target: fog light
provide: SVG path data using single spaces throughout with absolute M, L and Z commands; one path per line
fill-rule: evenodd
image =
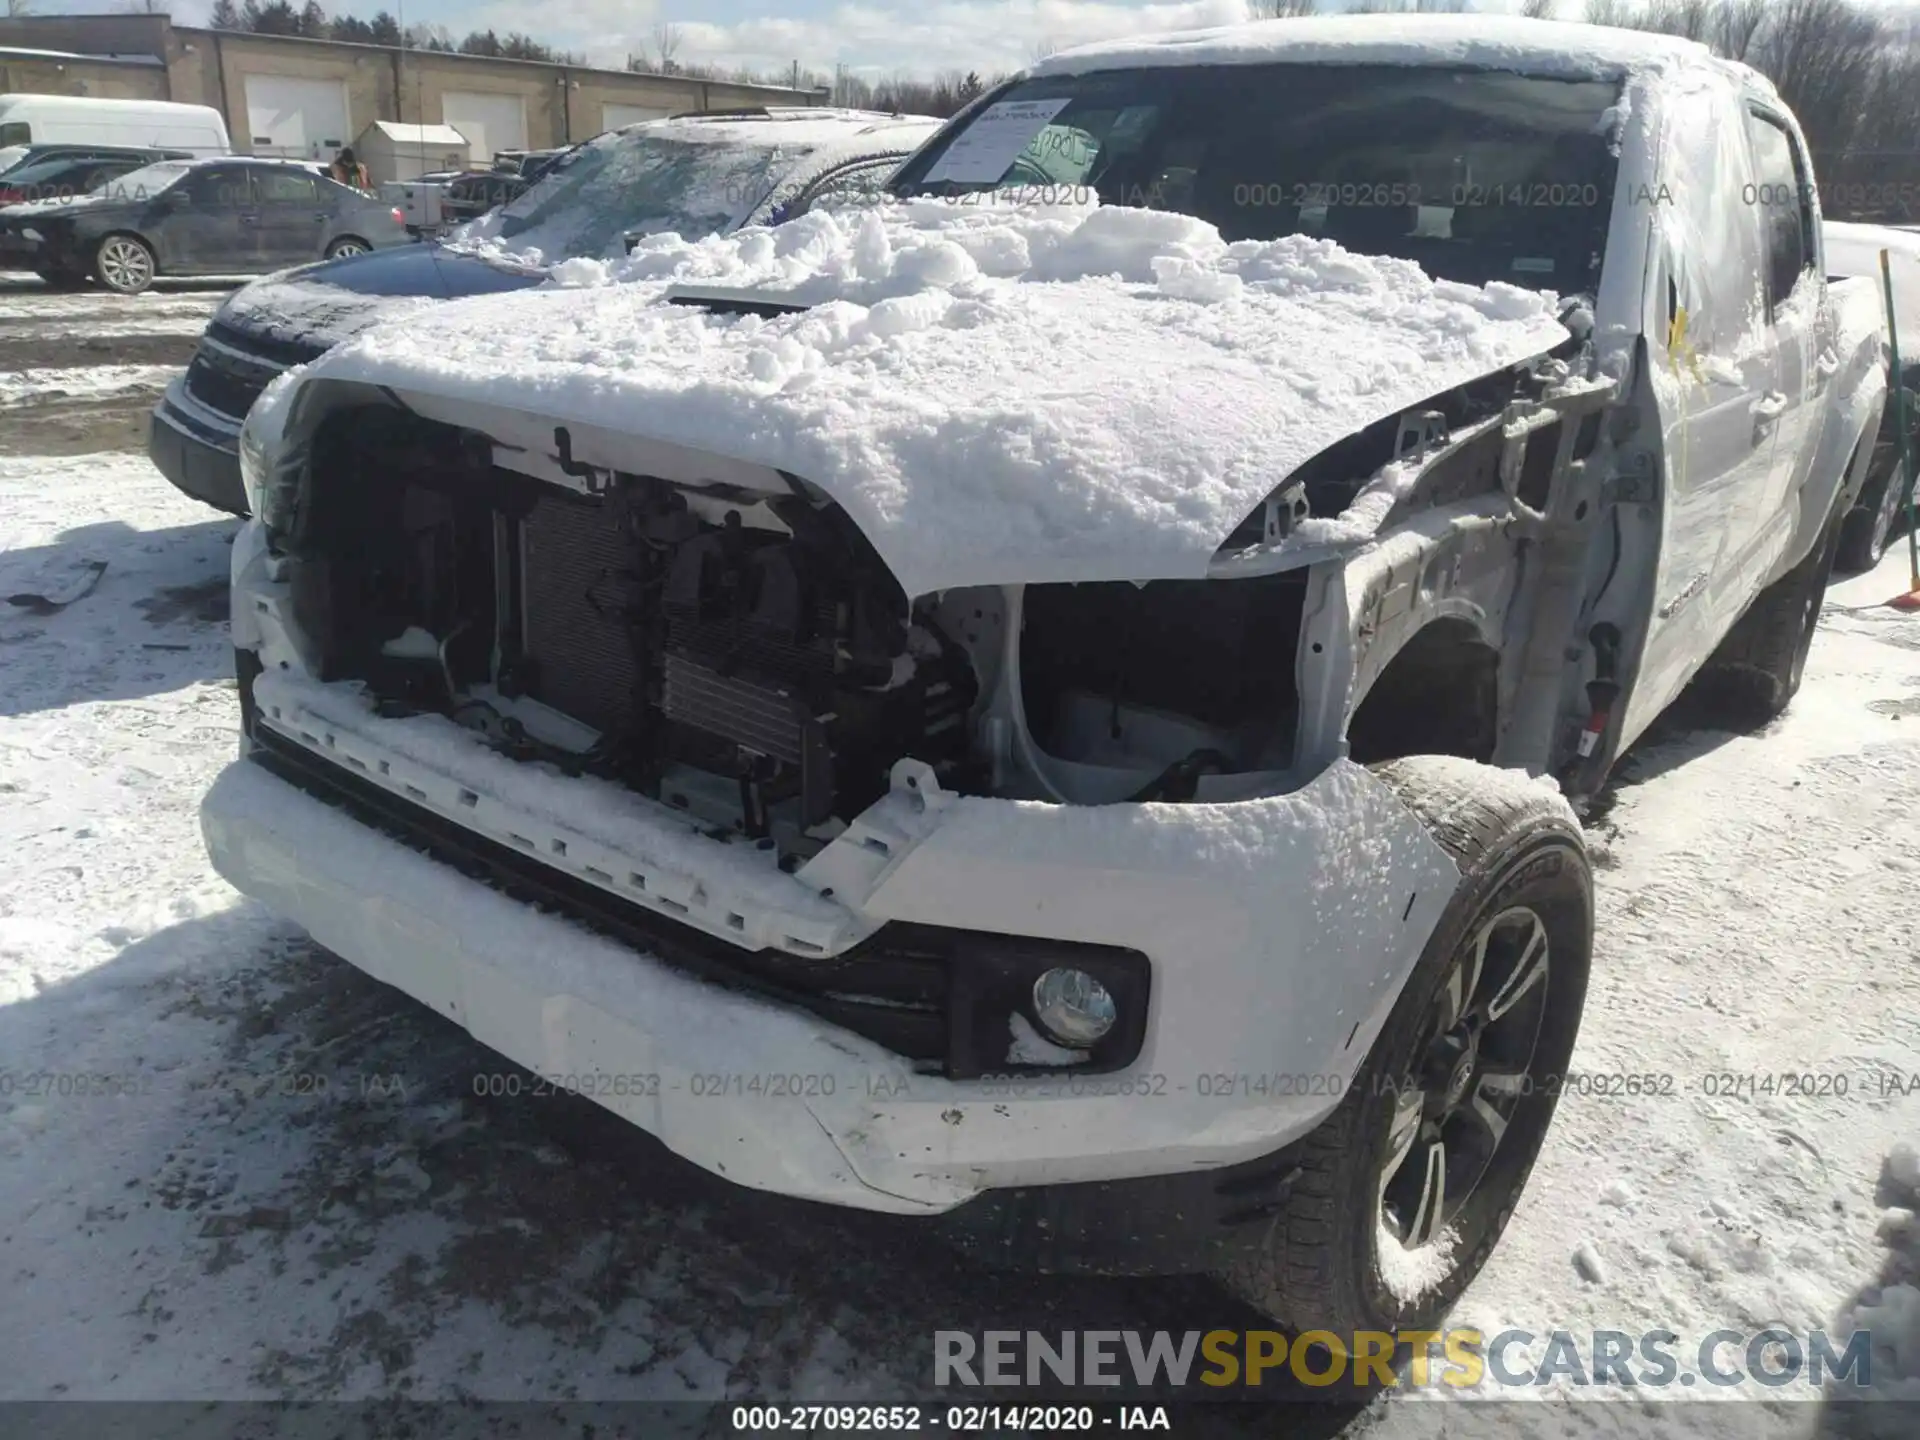
M 1089 1048 L 1111 1030 L 1117 1018 L 1115 1002 L 1106 987 L 1086 971 L 1070 968 L 1053 968 L 1042 974 L 1034 984 L 1033 1001 L 1036 1017 L 1054 1040 L 1074 1048 Z

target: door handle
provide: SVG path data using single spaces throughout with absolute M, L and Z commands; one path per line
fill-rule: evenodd
M 317 222 L 325 222 L 329 217 L 327 212 L 314 212 L 313 219 Z

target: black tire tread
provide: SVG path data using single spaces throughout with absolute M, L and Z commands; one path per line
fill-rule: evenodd
M 1296 1171 L 1286 1198 L 1275 1213 L 1265 1246 L 1253 1250 L 1221 1279 L 1242 1298 L 1293 1330 L 1363 1328 L 1339 1293 L 1335 1248 L 1353 1217 L 1344 1213 L 1340 1197 L 1348 1167 L 1355 1162 L 1369 1084 L 1357 1082 L 1324 1122 L 1294 1147 L 1289 1157 Z M 1413 756 L 1376 763 L 1368 768 L 1410 809 L 1461 870 L 1464 885 L 1548 818 L 1583 847 L 1580 828 L 1572 813 L 1551 791 L 1472 762 L 1445 756 Z M 1451 910 L 1436 929 L 1436 938 L 1463 925 Z M 1359 1071 L 1362 1079 L 1372 1076 L 1377 1057 L 1370 1055 Z M 1493 775 L 1503 775 L 1499 786 L 1486 783 Z
M 1811 646 L 1812 630 L 1803 622 L 1810 593 L 1815 609 L 1813 624 L 1817 625 L 1818 609 L 1834 565 L 1846 517 L 1836 513 L 1807 555 L 1759 594 L 1716 649 L 1701 672 L 1699 690 L 1713 719 L 1739 727 L 1763 724 L 1783 714 L 1799 690 L 1806 651 Z

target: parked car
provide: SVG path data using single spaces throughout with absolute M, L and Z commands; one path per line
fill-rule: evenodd
M 135 167 L 161 160 L 192 158 L 188 151 L 135 147 L 60 143 L 34 145 L 7 152 L 18 156 L 0 166 L 0 182 L 5 180 L 27 167 L 55 160 L 70 160 L 132 161 Z
M 1798 690 L 1838 537 L 1886 398 L 1871 282 L 1825 280 L 1806 142 L 1772 84 L 1688 41 L 1571 24 L 1452 15 L 1282 21 L 1067 50 L 987 95 L 905 165 L 872 223 L 685 248 L 676 290 L 559 288 L 452 308 L 323 357 L 252 410 L 240 440 L 254 516 L 235 543 L 232 613 L 245 740 L 201 809 L 216 869 L 334 952 L 736 1184 L 922 1220 L 977 1252 L 1060 1270 L 1212 1272 L 1295 1330 L 1429 1330 L 1482 1268 L 1515 1208 L 1569 1073 L 1594 941 L 1591 867 L 1572 808 L 1686 684 L 1746 723 L 1782 712 Z
M 441 207 L 443 222 L 448 225 L 462 224 L 510 202 L 527 190 L 530 183 L 516 172 L 489 170 L 472 170 L 459 173 L 446 182 Z
M 42 159 L 32 164 L 17 166 L 0 176 L 0 206 L 48 200 L 70 200 L 99 189 L 110 181 L 153 162 L 148 158 L 132 155 L 115 158 L 94 156 L 66 155 Z M 8 258 L 0 251 L 0 260 Z
M 1920 460 L 1920 237 L 1909 228 L 1827 221 L 1824 225 L 1826 268 L 1831 278 L 1868 277 L 1877 287 L 1882 282 L 1878 256 L 1883 248 L 1889 252 L 1904 389 L 1908 392 L 1906 409 L 1913 455 Z M 1872 451 L 1866 478 L 1844 523 L 1836 565 L 1843 571 L 1854 572 L 1870 569 L 1879 563 L 1891 538 L 1902 532 L 1906 491 L 1900 464 L 1896 408 L 1889 400 Z
M 572 257 L 618 257 L 631 236 L 672 229 L 691 236 L 783 219 L 847 185 L 876 183 L 940 126 L 938 120 L 812 108 L 644 122 L 600 136 L 567 152 L 537 184 L 511 206 L 456 232 L 446 240 L 295 271 L 247 286 L 216 312 L 186 374 L 171 384 L 153 413 L 148 451 L 156 466 L 180 489 L 223 510 L 246 513 L 235 440 L 247 409 L 272 377 L 386 317 L 438 301 L 540 285 L 553 262 Z
M 85 196 L 0 208 L 0 252 L 15 255 L 52 284 L 74 284 L 90 278 L 121 294 L 140 294 L 160 275 L 261 273 L 325 257 L 336 258 L 407 242 L 406 231 L 393 209 L 317 173 L 302 162 L 218 157 L 158 162 L 123 174 Z
M 444 223 L 454 225 L 466 222 L 511 202 L 523 194 L 567 151 L 562 148 L 534 151 L 497 153 L 490 169 L 463 171 L 447 180 L 442 206 Z
M 0 95 L 0 168 L 4 168 L 28 147 L 55 143 L 168 149 L 196 155 L 221 155 L 232 150 L 225 122 L 219 111 L 209 106 L 160 101 L 13 93 Z

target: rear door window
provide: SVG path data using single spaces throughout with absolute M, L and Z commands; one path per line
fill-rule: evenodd
M 1801 275 L 1812 267 L 1814 257 L 1811 205 L 1791 135 L 1780 121 L 1761 113 L 1748 111 L 1747 128 L 1754 159 L 1755 182 L 1751 199 L 1761 218 L 1765 247 L 1769 309 L 1779 307 L 1791 294 Z
M 312 206 L 317 203 L 315 177 L 294 170 L 262 169 L 255 176 L 257 190 L 261 203 Z

